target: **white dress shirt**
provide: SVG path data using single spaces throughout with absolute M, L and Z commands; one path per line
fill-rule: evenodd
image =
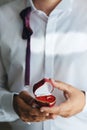
M 32 95 L 32 86 L 37 82 L 45 77 L 47 78 L 51 78 L 65 82 L 72 85 L 77 88 L 81 90 L 87 91 L 87 34 L 87 14 L 86 16 L 87 8 L 87 0 L 62 0 L 50 14 L 49 17 L 43 12 L 35 8 L 31 0 L 30 1 L 27 6 L 31 6 L 30 25 L 33 31 L 33 35 L 31 37 L 31 44 L 30 42 L 31 50 L 30 73 L 30 82 L 29 91 Z M 21 35 L 23 26 L 21 19 L 19 15 L 20 11 L 25 8 L 24 1 L 22 0 L 17 0 L 1 7 L 0 8 L 0 122 L 9 121 L 9 122 L 14 121 L 19 118 L 14 111 L 12 103 L 13 94 L 21 91 L 25 89 L 24 83 L 25 67 L 25 58 L 27 41 L 22 39 Z M 83 110 L 83 111 L 76 115 L 69 118 L 64 118 L 59 116 L 54 120 L 50 120 L 41 123 L 43 127 L 39 130 L 48 130 L 46 129 L 55 130 L 87 130 L 87 102 Z M 57 104 L 59 104 L 65 100 L 65 99 L 61 91 L 55 89 L 53 93 L 57 99 Z M 12 122 L 11 125 L 16 123 Z M 29 126 L 30 130 L 31 130 L 31 126 Z M 31 125 L 33 126 L 33 122 Z M 23 124 L 23 122 L 20 123 Z

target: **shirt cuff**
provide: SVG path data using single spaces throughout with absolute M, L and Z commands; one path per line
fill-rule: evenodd
M 87 92 L 85 92 L 85 96 L 86 100 L 85 105 L 82 112 L 87 112 Z
M 14 110 L 13 105 L 13 99 L 14 93 L 8 93 L 4 94 L 1 98 L 1 107 L 2 113 L 4 117 L 4 121 L 10 121 L 8 122 L 13 121 L 14 121 L 18 119 L 19 119 L 19 117 Z

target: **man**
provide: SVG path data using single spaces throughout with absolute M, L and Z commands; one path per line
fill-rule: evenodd
M 24 0 L 18 0 L 11 3 L 1 7 L 0 12 L 0 74 L 0 121 L 3 122 L 8 121 L 12 128 L 12 130 L 18 129 L 19 130 L 37 130 L 35 129 L 44 130 L 50 129 L 53 130 L 72 130 L 76 129 L 83 130 L 81 129 L 87 130 L 87 120 L 86 113 L 87 115 L 86 97 L 86 93 L 87 89 L 86 84 L 86 77 L 87 63 L 86 59 L 87 55 L 87 29 L 86 25 L 87 21 L 87 16 L 83 14 L 87 11 L 87 0 L 76 0 L 43 0 L 45 1 L 37 0 L 28 0 L 26 4 Z M 56 98 L 56 105 L 50 108 L 45 106 L 38 108 L 35 100 L 32 96 L 34 95 L 32 90 L 35 83 L 44 78 L 51 78 L 52 85 L 55 87 L 53 94 Z M 27 72 L 26 70 L 27 66 L 27 52 L 26 47 L 28 47 L 28 42 L 30 46 L 28 49 L 30 54 L 28 58 L 29 63 L 27 68 L 31 70 L 28 76 L 29 84 L 26 84 L 26 80 L 24 80 Z M 26 88 L 25 85 L 28 85 L 28 91 L 25 91 Z M 25 10 L 25 6 L 30 7 Z M 23 33 L 21 32 L 23 28 Z

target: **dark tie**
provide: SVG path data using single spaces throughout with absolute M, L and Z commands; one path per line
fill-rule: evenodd
M 20 14 L 21 17 L 23 21 L 23 28 L 22 37 L 23 39 L 27 39 L 26 55 L 25 66 L 25 85 L 29 85 L 30 83 L 30 39 L 33 32 L 31 28 L 30 27 L 29 20 L 30 22 L 30 17 L 31 7 L 27 7 L 27 8 L 23 10 Z

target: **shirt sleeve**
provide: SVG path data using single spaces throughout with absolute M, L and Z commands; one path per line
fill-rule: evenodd
M 7 76 L 2 62 L 1 57 L 1 48 L 0 50 L 0 122 L 13 121 L 19 118 L 15 111 L 14 112 L 13 105 L 13 96 L 15 94 L 9 91 L 8 90 L 6 84 L 7 80 Z

